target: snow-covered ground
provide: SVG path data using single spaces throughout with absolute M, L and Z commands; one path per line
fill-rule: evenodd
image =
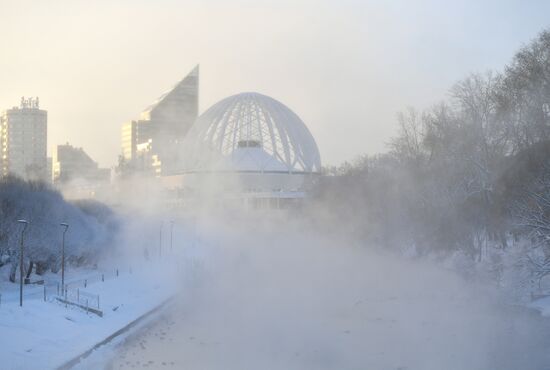
M 96 279 L 102 272 L 94 270 L 69 271 L 69 285 L 79 285 L 85 277 L 91 282 L 85 291 L 101 295 L 101 307 L 106 314 L 103 318 L 54 302 L 43 302 L 41 287 L 26 287 L 25 307 L 19 309 L 16 285 L 6 283 L 0 286 L 7 297 L 0 307 L 1 369 L 55 368 L 83 352 L 171 296 L 177 298 L 156 315 L 99 349 L 74 368 L 80 370 L 150 368 L 226 369 L 321 369 L 458 370 L 469 369 L 530 370 L 550 368 L 550 321 L 532 310 L 506 305 L 492 288 L 470 283 L 453 273 L 427 261 L 406 259 L 371 250 L 320 234 L 315 235 L 301 227 L 264 225 L 258 220 L 251 220 L 243 227 L 229 223 L 206 226 L 198 243 L 185 243 L 185 259 L 171 256 L 139 266 L 122 267 L 118 278 L 113 276 L 113 266 L 106 270 L 111 273 L 105 282 Z M 544 313 L 549 302 L 541 300 L 538 308 Z
M 137 265 L 120 267 L 118 277 L 116 276 L 115 267 L 95 270 L 73 269 L 67 271 L 67 283 L 72 290 L 78 287 L 82 294 L 88 293 L 100 296 L 100 308 L 104 313 L 103 317 L 99 317 L 82 309 L 62 304 L 55 299 L 59 274 L 49 274 L 45 276 L 47 287 L 47 301 L 43 301 L 43 286 L 35 285 L 25 287 L 23 308 L 19 306 L 19 286 L 5 281 L 0 286 L 2 301 L 0 305 L 0 368 L 8 370 L 14 369 L 53 369 L 80 354 L 161 303 L 174 294 L 173 276 L 177 269 L 176 262 L 166 257 L 163 261 L 153 261 Z M 102 273 L 106 277 L 104 282 L 101 278 Z M 88 281 L 84 289 L 84 280 Z

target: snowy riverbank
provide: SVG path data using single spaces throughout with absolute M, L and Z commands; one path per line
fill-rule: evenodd
M 19 306 L 19 289 L 17 284 L 3 283 L 1 287 L 2 301 L 0 305 L 0 331 L 3 337 L 1 352 L 2 368 L 11 370 L 36 368 L 45 369 L 54 369 L 83 352 L 160 304 L 174 293 L 173 276 L 177 267 L 173 261 L 157 261 L 137 267 L 120 269 L 117 277 L 116 269 L 96 270 L 71 270 L 69 275 L 73 277 L 67 280 L 68 284 L 74 288 L 78 286 L 82 294 L 100 295 L 100 308 L 103 313 L 103 318 L 79 308 L 65 305 L 55 299 L 56 292 L 54 288 L 59 277 L 56 275 L 46 276 L 47 298 L 44 302 L 43 289 L 41 285 L 25 286 L 24 303 L 23 307 Z M 83 280 L 87 280 L 85 289 Z M 103 273 L 105 280 L 100 279 Z

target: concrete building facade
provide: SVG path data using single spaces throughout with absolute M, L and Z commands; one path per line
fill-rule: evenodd
M 4 111 L 0 117 L 0 125 L 1 135 L 0 139 L 1 157 L 0 159 L 2 176 L 15 175 L 27 180 L 48 180 L 47 147 L 47 111 L 39 109 L 39 98 L 22 98 L 21 100 L 20 106 Z

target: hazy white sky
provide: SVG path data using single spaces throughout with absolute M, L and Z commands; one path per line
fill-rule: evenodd
M 254 0 L 110 0 L 80 1 L 0 0 L 0 110 L 18 105 L 21 96 L 40 96 L 41 107 L 49 111 L 49 147 L 66 142 L 82 147 L 103 166 L 114 165 L 120 150 L 120 125 L 137 117 L 139 112 L 180 79 L 198 62 L 201 66 L 200 112 L 225 96 L 244 91 L 258 91 L 280 100 L 301 116 L 316 138 L 324 164 L 335 164 L 363 153 L 371 154 L 385 150 L 385 144 L 395 131 L 395 112 L 408 106 L 425 108 L 444 98 L 450 85 L 470 72 L 501 69 L 519 47 L 536 36 L 542 28 L 550 26 L 550 1 L 488 0 L 437 1 L 285 0 L 270 1 Z

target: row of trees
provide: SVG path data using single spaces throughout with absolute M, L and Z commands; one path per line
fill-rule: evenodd
M 72 203 L 65 201 L 59 192 L 40 182 L 27 182 L 14 177 L 8 177 L 0 180 L 0 269 L 9 264 L 9 279 L 13 282 L 16 277 L 16 271 L 19 265 L 21 225 L 17 223 L 17 219 L 27 219 L 30 223 L 25 235 L 25 260 L 23 268 L 29 277 L 35 266 L 37 274 L 41 274 L 49 269 L 55 272 L 60 268 L 61 241 L 62 231 L 60 223 L 65 222 L 71 226 L 66 236 L 66 253 L 69 263 L 82 264 L 94 262 L 101 249 L 111 244 L 112 239 L 118 226 L 115 217 L 109 208 L 101 204 L 91 201 Z
M 449 99 L 421 112 L 412 108 L 398 115 L 399 133 L 391 140 L 389 153 L 359 159 L 336 168 L 326 168 L 327 175 L 317 188 L 316 204 L 330 205 L 331 214 L 341 220 L 351 215 L 360 215 L 349 222 L 351 232 L 378 245 L 393 248 L 413 247 L 417 254 L 449 255 L 459 253 L 478 263 L 491 254 L 489 248 L 503 250 L 529 238 L 529 247 L 525 254 L 540 275 L 550 270 L 550 30 L 546 30 L 517 53 L 504 71 L 473 74 L 455 84 L 450 90 Z

